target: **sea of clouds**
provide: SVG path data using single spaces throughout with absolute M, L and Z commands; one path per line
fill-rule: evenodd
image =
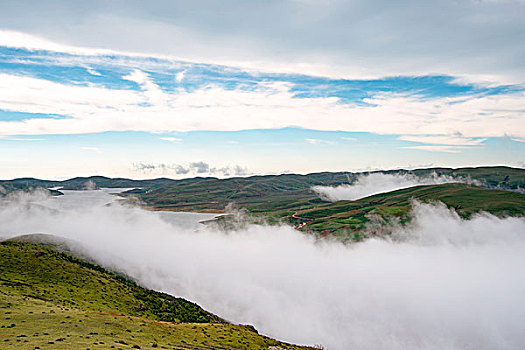
M 437 175 L 435 172 L 427 176 L 418 176 L 411 174 L 394 174 L 372 173 L 359 175 L 353 183 L 336 186 L 315 186 L 311 189 L 322 198 L 329 201 L 348 200 L 355 200 L 376 194 L 388 192 L 415 186 L 451 183 L 469 183 L 480 184 L 467 178 L 458 177 L 454 177 L 446 175 Z
M 110 200 L 93 200 L 92 194 L 103 191 L 89 191 L 75 197 L 74 192 L 60 198 L 45 198 L 41 195 L 14 197 L 0 205 L 0 236 L 8 237 L 31 233 L 47 233 L 79 242 L 74 248 L 105 266 L 126 273 L 145 286 L 189 299 L 232 322 L 254 325 L 261 333 L 290 342 L 305 344 L 321 344 L 331 349 L 520 349 L 525 343 L 525 317 L 525 218 L 498 218 L 484 213 L 466 221 L 442 205 L 415 204 L 410 225 L 395 229 L 390 238 L 373 238 L 357 244 L 346 244 L 329 240 L 317 240 L 288 226 L 248 225 L 236 231 L 224 232 L 207 225 L 197 228 L 166 221 L 157 213 L 122 205 Z M 50 205 L 55 201 L 65 201 L 67 196 L 67 206 Z M 90 197 L 87 203 L 81 196 Z

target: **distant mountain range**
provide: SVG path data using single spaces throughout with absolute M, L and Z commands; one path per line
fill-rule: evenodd
M 197 177 L 177 180 L 168 178 L 159 178 L 143 180 L 136 180 L 124 178 L 112 178 L 101 176 L 77 177 L 61 181 L 30 178 L 19 178 L 11 180 L 0 180 L 0 184 L 5 190 L 26 189 L 35 187 L 50 188 L 60 188 L 66 190 L 81 190 L 91 188 L 139 188 L 132 193 L 139 194 L 147 202 L 162 207 L 162 202 L 166 203 L 164 209 L 170 209 L 170 205 L 177 204 L 175 208 L 182 209 L 184 203 L 190 203 L 190 209 L 196 209 L 210 205 L 217 209 L 223 209 L 227 201 L 244 202 L 254 204 L 264 201 L 266 196 L 288 197 L 289 200 L 298 196 L 314 197 L 309 188 L 316 185 L 331 186 L 351 183 L 359 176 L 373 173 L 394 174 L 411 174 L 417 176 L 427 176 L 431 174 L 442 175 L 477 180 L 483 187 L 515 191 L 520 191 L 525 188 L 525 169 L 497 166 L 498 167 L 440 168 L 430 168 L 411 170 L 391 170 L 367 172 L 322 172 L 303 175 L 297 174 L 266 175 L 220 179 L 213 177 Z M 257 201 L 255 197 L 263 197 Z M 165 197 L 170 197 L 167 201 Z
M 98 176 L 74 178 L 62 181 L 54 181 L 24 178 L 0 182 L 0 195 L 19 190 L 27 191 L 39 188 L 45 191 L 49 188 L 77 190 L 100 188 L 134 188 L 119 195 L 125 197 L 136 198 L 147 208 L 157 210 L 226 212 L 234 208 L 245 209 L 249 217 L 263 219 L 268 223 L 285 222 L 303 231 L 346 236 L 354 235 L 357 240 L 372 216 L 379 216 L 386 224 L 393 219 L 403 222 L 407 220 L 413 198 L 425 202 L 441 202 L 454 209 L 463 217 L 470 217 L 474 212 L 484 211 L 500 216 L 525 216 L 525 169 L 498 166 L 494 167 L 459 168 L 432 168 L 412 170 L 394 170 L 356 173 L 350 172 L 323 172 L 304 175 L 292 174 L 240 177 L 223 179 L 198 177 L 179 180 L 165 178 L 138 180 Z M 312 186 L 333 186 L 355 183 L 362 175 L 377 174 L 411 175 L 421 178 L 432 176 L 447 176 L 451 179 L 458 179 L 458 183 L 418 186 L 382 193 L 351 201 L 328 202 L 312 190 Z M 226 215 L 215 222 L 228 226 L 232 221 Z M 60 195 L 60 191 L 52 190 L 49 194 Z

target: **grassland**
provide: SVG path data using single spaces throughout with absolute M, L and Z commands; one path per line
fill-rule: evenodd
M 167 185 L 146 187 L 127 192 L 128 195 L 135 195 L 148 206 L 156 209 L 180 211 L 222 210 L 232 202 L 238 207 L 246 209 L 253 213 L 261 213 L 279 210 L 295 209 L 301 206 L 318 205 L 324 202 L 310 189 L 313 185 L 332 186 L 351 183 L 362 173 L 354 173 L 342 172 L 334 173 L 327 172 L 303 175 L 289 174 L 273 176 L 255 176 L 243 178 L 218 179 L 210 178 L 188 182 L 182 181 Z M 404 170 L 386 171 L 380 172 L 390 174 L 412 174 L 418 176 L 423 176 L 433 174 L 477 180 L 483 187 L 515 191 L 525 188 L 525 170 L 506 167 L 452 168 L 433 168 L 408 171 Z
M 316 185 L 336 185 L 353 182 L 359 174 L 345 173 L 322 173 L 303 175 L 292 174 L 276 176 L 264 176 L 218 180 L 211 179 L 152 188 L 145 188 L 127 192 L 137 196 L 150 207 L 162 210 L 190 211 L 215 210 L 219 211 L 232 202 L 238 208 L 246 209 L 248 218 L 258 223 L 263 219 L 269 223 L 283 222 L 294 225 L 299 230 L 327 235 L 350 237 L 360 240 L 365 227 L 369 232 L 371 218 L 378 219 L 386 226 L 394 222 L 403 224 L 410 219 L 408 215 L 412 200 L 416 199 L 422 202 L 442 202 L 466 218 L 477 212 L 484 211 L 499 216 L 525 216 L 525 195 L 517 192 L 525 186 L 525 170 L 506 167 L 480 167 L 455 169 L 445 168 L 420 169 L 411 171 L 399 170 L 381 172 L 389 174 L 411 174 L 416 176 L 445 175 L 458 178 L 474 180 L 484 187 L 467 185 L 458 183 L 415 187 L 376 195 L 356 201 L 340 201 L 332 203 L 320 199 L 310 188 Z M 219 227 L 228 228 L 236 225 L 234 216 L 223 216 L 216 221 Z
M 379 216 L 387 223 L 393 219 L 403 222 L 407 221 L 407 214 L 410 209 L 410 201 L 415 198 L 421 201 L 440 201 L 455 209 L 460 214 L 466 217 L 477 211 L 485 211 L 501 216 L 507 215 L 516 216 L 525 215 L 523 204 L 524 194 L 517 193 L 525 189 L 525 169 L 501 167 L 461 168 L 457 169 L 443 168 L 379 171 L 375 173 L 394 174 L 409 174 L 417 176 L 444 175 L 457 178 L 474 180 L 480 187 L 457 184 L 418 187 L 377 195 L 354 202 L 346 201 L 331 203 L 323 200 L 311 190 L 312 186 L 333 186 L 352 183 L 359 176 L 368 173 L 332 172 L 315 173 L 304 175 L 290 174 L 221 179 L 213 178 L 195 178 L 179 180 L 163 179 L 143 180 L 113 179 L 102 177 L 76 178 L 59 182 L 68 189 L 83 186 L 88 180 L 100 187 L 141 187 L 125 192 L 122 196 L 138 198 L 149 209 L 156 210 L 222 212 L 229 206 L 245 209 L 252 218 L 263 218 L 270 223 L 283 221 L 291 224 L 301 230 L 329 234 L 344 235 L 355 234 L 357 238 L 372 216 Z M 15 185 L 22 181 L 33 185 L 44 184 L 35 179 L 17 179 L 6 184 Z M 216 222 L 222 227 L 230 227 L 231 218 L 225 217 Z
M 61 181 L 43 180 L 32 178 L 23 178 L 4 181 L 0 181 L 0 186 L 29 186 L 46 188 L 53 187 L 82 190 L 89 183 L 98 188 L 104 187 L 137 188 L 126 193 L 138 197 L 149 208 L 160 210 L 187 211 L 201 211 L 205 210 L 217 212 L 223 211 L 229 204 L 233 203 L 252 212 L 263 212 L 296 207 L 303 202 L 323 203 L 311 189 L 312 186 L 333 186 L 352 183 L 359 176 L 370 172 L 357 173 L 347 172 L 322 172 L 303 175 L 293 174 L 241 177 L 224 179 L 198 177 L 178 180 L 163 178 L 144 180 L 134 180 L 122 178 L 110 178 L 101 176 L 79 177 Z M 525 188 L 525 169 L 501 167 L 451 168 L 429 168 L 425 169 L 377 171 L 372 173 L 397 174 L 408 174 L 423 176 L 434 174 L 478 180 L 482 187 L 515 191 Z
M 204 310 L 194 303 L 143 288 L 123 277 L 105 270 L 101 267 L 79 259 L 67 253 L 58 251 L 50 246 L 25 242 L 12 242 L 0 242 L 0 348 L 5 349 L 185 349 L 266 349 L 270 346 L 278 346 L 284 349 L 298 349 L 302 347 L 290 345 L 259 335 L 252 327 L 231 324 Z
M 418 186 L 375 195 L 354 201 L 340 201 L 308 207 L 304 205 L 301 209 L 275 211 L 267 214 L 276 218 L 280 218 L 294 225 L 301 230 L 324 233 L 347 234 L 357 234 L 364 229 L 373 216 L 378 217 L 386 224 L 393 221 L 403 224 L 409 219 L 408 214 L 411 208 L 413 199 L 425 203 L 441 202 L 457 212 L 461 217 L 468 218 L 480 211 L 487 212 L 500 217 L 511 216 L 525 216 L 525 195 L 519 193 L 485 188 L 463 184 L 443 184 L 441 185 Z
M 388 232 L 388 227 L 399 224 L 403 225 L 410 220 L 410 212 L 414 200 L 424 203 L 443 203 L 449 208 L 456 211 L 460 216 L 467 219 L 476 213 L 487 212 L 499 217 L 514 216 L 525 216 L 525 195 L 520 193 L 485 188 L 463 184 L 442 184 L 439 185 L 418 186 L 375 195 L 353 201 L 341 201 L 325 203 L 313 203 L 309 201 L 298 202 L 293 206 L 283 209 L 279 208 L 266 210 L 247 211 L 244 217 L 247 222 L 259 223 L 264 222 L 272 224 L 282 222 L 292 225 L 298 230 L 323 235 L 337 236 L 341 238 L 359 240 L 363 239 L 366 231 L 366 235 L 374 234 L 378 232 Z M 225 215 L 214 221 L 220 228 L 229 228 L 238 226 L 237 219 L 234 215 Z
M 167 186 L 143 188 L 127 192 L 128 195 L 132 194 L 137 196 L 148 205 L 159 209 L 181 211 L 199 211 L 205 209 L 223 210 L 231 203 L 243 208 L 266 210 L 270 206 L 278 206 L 282 207 L 293 206 L 297 201 L 312 200 L 316 202 L 323 202 L 309 189 L 315 184 L 333 185 L 345 183 L 348 179 L 343 173 L 324 173 L 320 174 L 298 175 L 292 174 L 273 176 L 256 176 L 244 178 L 214 179 L 206 179 L 189 183 L 178 183 Z
M 17 192 L 33 192 L 37 190 L 50 195 L 54 196 L 63 195 L 63 193 L 59 191 L 55 190 L 50 190 L 46 188 L 40 186 L 23 183 L 4 183 L 0 185 L 0 197 L 5 197 L 12 193 Z

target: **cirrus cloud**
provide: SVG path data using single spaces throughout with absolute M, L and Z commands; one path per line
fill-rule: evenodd
M 233 89 L 222 86 L 211 84 L 190 91 L 180 90 L 169 92 L 160 88 L 149 75 L 137 69 L 123 78 L 136 82 L 141 90 L 108 88 L 96 85 L 71 85 L 38 78 L 8 74 L 0 74 L 0 110 L 58 115 L 65 118 L 45 119 L 33 118 L 20 121 L 0 121 L 0 135 L 73 134 L 112 131 L 140 131 L 159 132 L 203 130 L 230 131 L 253 129 L 273 129 L 293 126 L 318 130 L 336 130 L 385 134 L 404 134 L 404 140 L 429 143 L 446 143 L 450 145 L 481 144 L 482 140 L 473 138 L 498 137 L 506 135 L 517 138 L 525 138 L 525 124 L 522 119 L 525 108 L 525 92 L 517 91 L 496 95 L 481 95 L 440 98 L 423 98 L 412 95 L 396 93 L 379 93 L 363 100 L 364 104 L 345 103 L 339 97 L 300 97 L 293 90 L 293 84 L 285 82 L 260 82 L 248 89 L 241 86 Z M 447 137 L 452 132 L 463 136 Z
M 132 56 L 179 57 L 196 62 L 209 62 L 259 71 L 283 72 L 338 77 L 371 77 L 401 75 L 425 75 L 437 72 L 456 76 L 461 75 L 463 80 L 511 80 L 523 83 L 525 75 L 522 62 L 525 54 L 521 40 L 524 30 L 522 15 L 525 5 L 522 0 L 488 1 L 456 1 L 452 0 L 394 3 L 385 0 L 325 1 L 256 1 L 228 0 L 218 3 L 210 0 L 196 1 L 179 1 L 155 0 L 145 5 L 143 1 L 131 0 L 126 2 L 126 6 L 114 6 L 105 2 L 91 2 L 80 11 L 64 0 L 43 3 L 36 1 L 6 1 L 0 5 L 0 23 L 8 32 L 0 36 L 0 43 L 14 47 L 51 50 L 79 54 L 104 54 L 125 53 Z

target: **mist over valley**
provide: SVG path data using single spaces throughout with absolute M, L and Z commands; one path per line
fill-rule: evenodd
M 321 344 L 328 349 L 382 349 L 495 348 L 518 349 L 524 341 L 519 320 L 525 317 L 521 295 L 525 292 L 525 280 L 520 272 L 525 266 L 521 257 L 525 244 L 525 221 L 523 217 L 496 216 L 480 211 L 466 218 L 439 202 L 423 203 L 413 199 L 406 224 L 389 224 L 388 233 L 370 235 L 361 241 L 324 238 L 298 230 L 286 223 L 254 222 L 249 212 L 232 214 L 242 224 L 226 230 L 216 223 L 201 224 L 219 215 L 145 210 L 114 195 L 126 189 L 62 190 L 64 195 L 54 197 L 41 193 L 14 193 L 4 198 L 0 211 L 1 228 L 0 235 L 6 238 L 33 233 L 43 233 L 66 239 L 71 251 L 112 271 L 122 273 L 145 287 L 194 301 L 205 309 L 235 324 L 251 324 L 264 335 L 298 344 Z M 370 219 L 362 231 L 366 232 L 377 223 Z M 377 190 L 384 190 L 384 181 L 378 181 Z
M 525 88 L 525 0 L 428 1 L 192 0 L 63 1 L 1 0 L 0 5 L 0 346 L 1 350 L 35 349 L 307 350 L 522 350 L 525 343 Z

